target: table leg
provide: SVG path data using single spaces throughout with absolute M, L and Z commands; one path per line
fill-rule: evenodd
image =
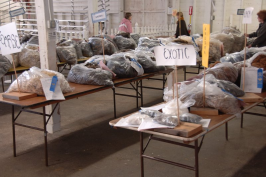
M 144 177 L 144 160 L 142 154 L 143 156 L 143 134 L 144 133 L 140 132 L 140 157 L 141 171 L 141 177 Z
M 46 119 L 46 111 L 44 106 L 43 109 L 43 117 L 44 131 L 44 136 L 45 150 L 45 165 L 48 166 L 48 150 L 47 137 L 47 133 L 46 124 L 47 126 Z
M 164 91 L 166 80 L 165 75 L 167 74 L 163 74 L 163 89 L 162 87 L 163 91 Z
M 226 122 L 225 125 L 226 140 L 228 141 L 228 122 Z
M 143 108 L 143 85 L 141 84 L 143 84 L 142 81 L 143 80 L 140 80 L 140 84 L 141 94 L 141 105 Z
M 12 127 L 13 141 L 13 156 L 16 157 L 16 146 L 15 131 L 15 114 L 14 105 L 12 105 Z
M 114 118 L 116 118 L 116 101 L 115 88 L 114 87 L 112 88 L 113 92 L 113 97 L 114 111 Z
M 241 128 L 243 128 L 243 112 L 241 115 Z
M 2 85 L 2 91 L 4 92 L 5 91 L 4 86 L 4 79 L 3 81 L 4 75 L 1 79 Z
M 199 152 L 198 141 L 197 139 L 195 142 L 195 177 L 199 177 L 199 161 L 198 156 Z

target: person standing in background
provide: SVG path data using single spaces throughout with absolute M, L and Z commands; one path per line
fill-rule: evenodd
M 183 14 L 182 12 L 177 12 L 177 17 L 178 21 L 177 22 L 177 26 L 175 36 L 177 39 L 179 35 L 180 36 L 179 28 L 179 24 L 181 24 L 181 35 L 183 35 L 190 36 L 188 31 L 187 28 L 186 23 L 184 19 Z M 180 21 L 178 20 L 181 20 L 181 23 L 179 23 Z
M 119 26 L 119 33 L 123 32 L 128 33 L 132 33 L 132 26 L 131 22 L 132 18 L 132 14 L 130 12 L 126 12 L 128 13 L 125 13 L 125 16 L 122 20 Z
M 248 46 L 249 48 L 252 47 L 261 47 L 266 46 L 266 10 L 262 10 L 257 13 L 258 22 L 260 23 L 259 26 L 258 30 L 255 32 L 250 34 L 246 34 L 246 37 L 252 38 L 253 37 L 257 37 L 252 44 Z

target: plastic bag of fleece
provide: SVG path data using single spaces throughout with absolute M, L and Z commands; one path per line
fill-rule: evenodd
M 112 73 L 108 71 L 104 70 L 100 68 L 95 68 L 97 69 L 92 68 L 88 68 L 85 64 L 78 64 L 71 68 L 67 78 L 69 82 L 78 83 L 76 84 L 93 85 L 101 85 L 112 86 L 113 84 L 112 77 Z
M 58 44 L 58 46 L 73 46 L 75 48 L 76 54 L 78 59 L 84 58 L 83 53 L 81 46 L 81 45 L 78 40 L 67 40 L 65 41 L 64 41 Z
M 141 51 L 137 51 L 135 52 L 136 58 L 138 63 L 140 63 L 144 70 L 144 73 L 150 73 L 162 71 L 166 70 L 165 66 L 157 66 L 155 61 L 152 60 L 151 56 L 148 55 Z
M 206 75 L 212 74 L 216 79 L 222 80 L 229 81 L 233 83 L 235 83 L 238 77 L 238 71 L 234 66 L 232 63 L 224 62 L 226 63 L 219 63 L 213 67 L 206 70 Z M 203 73 L 200 74 L 203 75 Z
M 73 65 L 77 63 L 77 59 L 78 59 L 77 57 L 76 50 L 73 45 L 69 45 L 71 46 L 58 46 L 56 47 L 56 51 L 60 61 L 63 62 L 65 62 L 71 65 Z
M 117 46 L 119 50 L 128 49 L 132 49 L 134 50 L 137 46 L 133 38 L 128 38 L 121 36 L 115 36 L 115 38 L 113 39 Z
M 205 81 L 205 106 L 217 109 L 222 112 L 226 114 L 237 114 L 241 113 L 242 102 L 235 97 L 230 93 L 226 91 L 224 91 L 220 88 L 219 87 L 216 82 L 213 82 Z M 203 79 L 199 81 L 195 81 L 195 83 L 191 85 L 181 86 L 181 88 L 186 90 L 186 92 L 182 92 L 182 94 L 180 94 L 180 98 L 181 102 L 186 102 L 189 100 L 195 100 L 195 104 L 192 106 L 199 107 L 204 107 L 203 98 Z
M 209 61 L 219 61 L 221 57 L 222 57 L 224 52 L 222 51 L 224 50 L 223 47 L 223 43 L 220 41 L 216 39 L 210 38 L 210 42 L 209 55 Z M 203 40 L 202 38 L 198 38 L 197 40 L 196 38 L 196 43 L 200 49 L 201 52 L 202 50 L 202 46 Z
M 160 40 L 156 39 L 151 39 L 147 37 L 141 37 L 139 40 L 138 48 L 136 49 L 141 50 L 152 50 L 154 47 L 159 46 L 160 46 L 161 43 Z
M 220 62 L 229 62 L 234 63 L 242 61 L 244 61 L 244 51 L 240 51 L 242 52 L 237 52 L 230 54 L 228 54 L 220 59 Z M 248 51 L 247 49 L 246 55 L 246 59 L 252 58 L 251 57 L 255 54 L 257 53 L 253 51 Z
M 232 52 L 231 50 L 232 53 L 241 51 L 242 50 L 243 50 L 245 43 L 245 35 L 240 32 L 240 31 L 233 27 L 226 27 L 220 32 L 227 34 L 232 34 L 234 38 L 235 42 L 234 40 L 234 44 L 232 48 Z
M 19 54 L 19 62 L 21 66 L 28 67 L 32 67 L 37 66 L 35 67 L 40 67 L 40 61 L 39 46 L 37 45 L 29 44 L 25 46 Z
M 56 75 L 58 79 L 58 83 L 60 83 L 60 87 L 63 93 L 68 93 L 73 91 L 73 88 L 70 87 L 69 84 L 65 78 L 61 73 L 54 71 L 45 69 L 41 69 L 36 67 L 32 67 L 29 71 L 25 71 L 19 76 L 17 80 L 16 80 L 12 83 L 7 91 L 7 93 L 15 91 L 18 91 L 17 84 L 18 81 L 19 83 L 20 91 L 22 92 L 31 93 L 35 93 L 43 96 L 44 94 L 40 78 L 51 77 L 52 77 Z
M 84 57 L 92 57 L 93 56 L 93 52 L 89 43 L 84 41 L 80 44 L 80 46 L 81 50 Z
M 12 66 L 12 65 L 8 59 L 4 56 L 0 54 L 0 78 L 2 78 L 8 71 Z
M 112 57 L 107 63 L 107 67 L 115 73 L 117 77 L 122 78 L 126 78 L 135 77 L 139 75 L 143 75 L 144 71 L 142 66 L 133 58 L 131 58 L 123 53 L 118 53 L 120 54 L 116 54 L 112 55 Z
M 139 42 L 139 40 L 140 36 L 141 38 L 140 34 L 134 33 L 130 33 L 131 39 L 132 37 L 135 42 L 137 46 Z
M 229 53 L 228 54 L 232 52 L 232 49 L 234 45 L 235 40 L 233 35 L 232 34 L 216 33 L 212 33 L 210 37 L 218 40 L 222 42 L 224 47 L 224 54 L 225 54 Z
M 105 37 L 104 39 L 97 37 L 92 37 L 90 38 L 89 39 L 89 43 L 93 52 L 94 55 L 103 55 L 103 53 L 102 40 L 104 43 L 104 51 L 105 55 L 111 55 L 118 51 L 117 50 L 114 44 L 107 39 Z

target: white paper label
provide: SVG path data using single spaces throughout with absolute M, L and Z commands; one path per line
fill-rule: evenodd
M 172 65 L 185 66 L 196 65 L 196 53 L 194 47 L 191 45 L 181 45 L 177 46 L 158 46 L 154 48 L 155 56 L 156 60 L 156 64 L 159 66 L 174 66 Z
M 106 15 L 106 11 L 104 10 L 102 11 L 96 12 L 91 14 L 92 22 L 95 23 L 103 21 L 106 21 L 106 17 L 107 19 Z
M 51 81 L 52 83 L 52 77 L 48 77 L 46 78 L 42 78 L 41 81 L 44 93 L 47 100 L 65 100 L 65 96 L 64 98 L 62 91 L 60 87 L 60 82 L 58 81 L 56 85 L 54 93 L 53 91 L 50 91 Z
M 258 88 L 257 85 L 258 87 L 257 81 L 258 83 L 258 69 L 260 68 L 245 68 L 245 84 L 244 91 L 247 92 L 256 93 L 260 93 L 262 92 L 262 88 Z M 243 90 L 243 80 L 244 72 L 244 68 L 242 68 L 241 79 L 241 87 Z
M 245 9 L 243 16 L 243 24 L 251 24 L 252 22 L 252 15 L 254 8 L 253 7 L 249 7 Z
M 20 41 L 18 35 L 15 22 L 14 22 L 12 23 L 11 23 L 4 25 L 0 27 L 0 46 L 2 55 L 6 55 L 14 53 L 17 53 L 21 51 Z

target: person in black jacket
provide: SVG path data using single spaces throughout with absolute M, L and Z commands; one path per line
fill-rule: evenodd
M 250 38 L 255 37 L 257 37 L 252 44 L 248 46 L 249 48 L 252 47 L 261 47 L 266 46 L 266 10 L 262 10 L 257 13 L 258 17 L 258 20 L 260 24 L 258 30 L 255 32 L 250 34 L 246 34 L 246 36 Z
M 188 31 L 187 29 L 186 22 L 184 20 L 183 13 L 181 12 L 177 12 L 177 18 L 178 18 L 176 31 L 175 36 L 177 39 L 179 35 L 180 37 L 179 26 L 179 20 L 181 20 L 181 35 L 183 35 L 190 36 Z

